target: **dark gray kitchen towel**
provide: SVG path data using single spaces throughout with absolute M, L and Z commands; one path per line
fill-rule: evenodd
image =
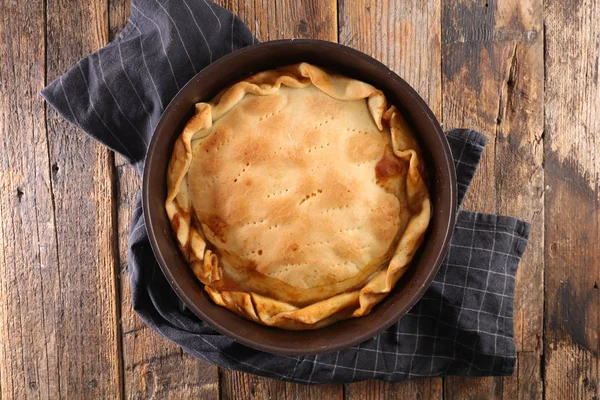
M 449 375 L 483 376 L 512 374 L 516 358 L 513 336 L 513 298 L 516 270 L 527 243 L 529 224 L 511 217 L 459 211 L 456 226 L 447 256 L 431 286 L 413 309 L 395 325 L 371 339 L 356 346 L 330 354 L 296 357 L 272 355 L 248 348 L 216 332 L 190 312 L 172 290 L 157 264 L 149 243 L 138 196 L 129 235 L 129 268 L 134 309 L 147 325 L 194 356 L 223 367 L 294 382 L 307 383 L 350 382 L 374 378 L 390 381 L 398 381 L 422 377 Z M 218 58 L 234 50 L 254 43 L 255 39 L 243 23 L 231 13 L 207 0 L 133 0 L 130 19 L 118 39 L 82 60 L 41 92 L 46 101 L 66 119 L 100 142 L 126 157 L 139 173 L 142 169 L 147 146 L 162 112 L 176 92 L 200 70 Z M 459 196 L 461 202 L 474 174 L 486 142 L 485 136 L 471 130 L 453 130 L 447 133 L 457 171 Z

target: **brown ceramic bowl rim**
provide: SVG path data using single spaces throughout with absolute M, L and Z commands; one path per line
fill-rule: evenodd
M 151 245 L 159 265 L 173 289 L 191 311 L 217 331 L 247 346 L 274 354 L 293 355 L 322 354 L 346 348 L 367 340 L 394 324 L 412 308 L 430 285 L 446 254 L 454 227 L 457 202 L 455 169 L 449 144 L 433 112 L 412 87 L 382 63 L 361 52 L 336 43 L 310 39 L 290 39 L 262 43 L 237 50 L 219 59 L 198 73 L 177 93 L 164 111 L 152 137 L 146 157 L 143 177 L 142 200 L 144 216 Z M 366 68 L 374 79 L 385 79 L 394 90 L 388 93 L 388 87 L 375 86 L 384 91 L 390 102 L 410 114 L 408 118 L 427 128 L 417 130 L 419 135 L 425 133 L 430 146 L 421 146 L 425 153 L 434 152 L 435 171 L 430 172 L 430 188 L 435 190 L 434 211 L 430 227 L 419 258 L 410 268 L 419 268 L 418 272 L 411 273 L 410 269 L 397 284 L 395 290 L 373 309 L 370 315 L 339 322 L 316 331 L 289 331 L 260 325 L 242 318 L 212 303 L 181 256 L 177 260 L 174 250 L 177 246 L 164 209 L 164 201 L 166 194 L 166 164 L 170 159 L 173 143 L 193 110 L 193 103 L 210 99 L 195 97 L 194 91 L 201 91 L 223 75 L 222 71 L 237 65 L 243 70 L 227 84 L 212 88 L 210 96 L 235 80 L 264 69 L 291 64 L 290 60 L 297 62 L 304 60 L 362 80 L 352 68 Z M 247 61 L 266 66 L 258 70 L 245 67 Z M 173 115 L 188 112 L 186 117 L 173 120 Z M 402 99 L 394 104 L 389 97 Z M 302 55 L 306 59 L 295 60 Z

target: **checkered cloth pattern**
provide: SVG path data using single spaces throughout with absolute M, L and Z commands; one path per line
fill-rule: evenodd
M 455 230 L 447 256 L 431 286 L 412 310 L 396 324 L 373 338 L 356 346 L 328 354 L 301 357 L 277 356 L 250 349 L 216 332 L 187 309 L 171 288 L 157 264 L 149 243 L 139 198 L 133 214 L 129 239 L 129 268 L 134 309 L 147 325 L 194 356 L 223 367 L 299 383 L 353 382 L 372 378 L 390 381 L 445 375 L 465 375 L 474 376 L 511 374 L 516 360 L 513 336 L 513 298 L 516 270 L 527 243 L 529 224 L 510 217 L 459 211 Z M 239 19 L 226 10 L 206 0 L 150 1 L 133 0 L 130 20 L 118 39 L 81 61 L 42 91 L 42 97 L 66 119 L 102 143 L 123 155 L 141 173 L 147 145 L 163 110 L 170 100 L 185 83 L 206 65 L 232 50 L 254 43 L 255 39 Z M 447 133 L 457 172 L 459 201 L 463 198 L 476 169 L 486 142 L 485 136 L 471 130 L 453 130 Z

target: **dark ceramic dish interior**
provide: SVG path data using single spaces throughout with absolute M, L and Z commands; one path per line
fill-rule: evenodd
M 176 293 L 195 314 L 218 331 L 250 347 L 275 354 L 300 355 L 327 353 L 357 344 L 374 336 L 397 321 L 418 301 L 433 279 L 445 255 L 454 226 L 456 207 L 456 178 L 450 150 L 440 126 L 432 112 L 422 99 L 407 83 L 381 63 L 358 51 L 333 43 L 314 40 L 284 40 L 259 44 L 236 51 L 218 60 L 196 75 L 175 97 L 168 106 L 155 130 L 147 155 L 143 179 L 143 210 L 151 244 L 162 270 Z M 195 103 L 211 99 L 217 92 L 249 74 L 302 61 L 308 62 L 367 82 L 384 91 L 390 104 L 396 105 L 409 121 L 416 133 L 424 153 L 429 172 L 430 190 L 434 211 L 425 241 L 414 258 L 411 266 L 389 295 L 366 316 L 342 321 L 316 331 L 289 331 L 260 325 L 242 318 L 212 302 L 180 254 L 164 208 L 166 193 L 166 173 L 174 142 L 186 122 L 192 115 Z

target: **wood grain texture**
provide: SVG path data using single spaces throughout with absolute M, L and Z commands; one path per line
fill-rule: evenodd
M 273 40 L 287 38 L 313 38 L 332 41 L 337 41 L 337 8 L 335 0 L 299 0 L 295 1 L 285 0 L 256 0 L 251 2 L 243 0 L 215 0 L 216 3 L 238 15 L 260 41 Z
M 160 398 L 203 399 L 218 398 L 218 381 L 217 368 L 205 362 L 196 359 L 183 352 L 178 346 L 163 338 L 146 326 L 133 311 L 127 257 L 129 226 L 141 186 L 141 179 L 130 165 L 120 156 L 116 154 L 114 166 L 116 183 L 118 258 L 120 281 L 121 316 L 124 375 L 124 397 L 128 399 L 137 399 Z M 109 4 L 110 26 L 110 40 L 114 40 L 126 24 L 130 11 L 130 0 L 110 0 Z
M 533 352 L 539 360 L 541 356 L 543 323 L 544 231 L 543 118 L 543 20 L 541 0 L 515 1 L 445 1 L 442 14 L 442 30 L 443 114 L 444 128 L 465 127 L 476 129 L 488 136 L 489 142 L 463 208 L 512 215 L 533 223 L 527 251 L 519 267 L 515 292 L 515 340 L 518 351 Z M 447 378 L 445 386 L 446 398 L 463 398 L 468 395 L 475 397 L 496 398 L 508 397 L 528 386 L 540 387 L 539 363 L 531 363 L 529 353 L 526 366 L 537 368 L 536 374 L 528 370 L 521 374 L 519 362 L 513 377 L 472 379 L 464 378 Z M 525 377 L 538 380 L 528 382 Z
M 546 239 L 545 252 L 546 274 L 545 280 L 547 317 L 545 321 L 545 398 L 550 399 L 596 399 L 600 397 L 600 242 L 600 121 L 600 84 L 598 80 L 600 49 L 600 4 L 597 0 L 577 1 L 546 0 L 545 6 L 546 50 L 545 174 L 546 186 Z
M 452 377 L 444 379 L 444 399 L 458 399 L 462 400 L 473 399 L 503 399 L 503 379 L 498 377 L 484 377 L 480 378 L 466 377 Z
M 343 399 L 343 385 L 308 385 L 292 384 L 272 379 L 259 377 L 254 375 L 247 374 L 233 373 L 229 371 L 222 370 L 222 375 L 220 383 L 221 389 L 221 400 L 249 399 L 247 400 L 261 399 Z
M 337 0 L 269 1 L 222 0 L 218 3 L 238 14 L 261 41 L 287 37 L 314 37 L 336 41 L 339 32 L 340 42 L 371 54 L 404 77 L 425 98 L 446 128 L 471 127 L 488 135 L 490 141 L 464 208 L 508 214 L 533 222 L 528 248 L 519 269 L 515 299 L 515 337 L 519 354 L 513 378 L 451 378 L 423 380 L 394 384 L 372 381 L 345 386 L 345 398 L 426 398 L 583 399 L 600 398 L 600 142 L 598 64 L 600 52 L 600 8 L 596 0 L 542 0 L 506 1 L 447 0 L 392 2 L 359 1 Z M 45 108 L 38 91 L 82 57 L 98 49 L 120 32 L 129 14 L 129 0 L 84 3 L 65 0 L 0 1 L 0 265 L 0 399 L 43 398 L 300 398 L 342 398 L 344 389 L 341 385 L 307 386 L 290 384 L 231 371 L 220 371 L 221 389 L 216 368 L 183 354 L 180 349 L 144 326 L 132 310 L 127 267 L 127 232 L 140 181 L 132 168 Z
M 543 391 L 543 382 L 540 361 L 541 356 L 539 351 L 519 352 L 513 376 L 501 378 L 499 377 L 485 377 L 481 378 L 463 377 L 446 378 L 444 384 L 444 399 L 497 399 L 510 400 L 521 399 L 525 400 L 534 399 L 541 399 Z
M 3 3 L 0 15 L 0 262 L 0 399 L 55 398 L 59 395 L 59 359 L 61 350 L 57 345 L 57 332 L 61 308 L 54 214 L 45 124 L 45 112 L 43 100 L 36 95 L 44 86 L 45 67 L 44 52 L 44 7 L 41 1 Z
M 393 383 L 373 380 L 350 384 L 345 386 L 345 399 L 350 400 L 354 400 L 375 399 L 380 400 L 411 399 L 416 399 L 439 400 L 443 399 L 442 378 L 435 378 L 433 379 L 421 379 L 412 381 Z
M 406 80 L 430 106 L 438 118 L 441 118 L 442 102 L 441 68 L 441 29 L 440 25 L 441 11 L 441 0 L 430 1 L 426 2 L 414 0 L 400 2 L 367 0 L 340 0 L 339 5 L 339 42 L 359 50 L 379 60 Z
M 132 305 L 127 257 L 127 239 L 131 217 L 141 185 L 141 179 L 122 157 L 117 156 L 115 165 L 117 178 L 118 229 L 119 249 L 122 339 L 124 374 L 124 393 L 126 399 L 179 398 L 183 399 L 194 398 L 203 399 L 218 398 L 218 381 L 217 368 L 205 362 L 196 359 L 183 352 L 177 345 L 163 338 L 145 325 L 133 310 Z
M 514 378 L 510 380 L 504 379 L 504 398 L 509 400 L 520 399 L 536 399 L 543 398 L 543 382 L 542 371 L 540 367 L 541 361 L 539 351 L 525 351 L 519 353 L 517 364 L 517 371 Z M 515 386 L 516 394 L 513 390 L 507 391 L 507 382 L 511 383 L 510 388 Z
M 337 11 L 336 0 L 305 0 L 293 1 L 279 0 L 275 1 L 261 0 L 250 2 L 239 0 L 221 0 L 215 2 L 237 14 L 256 36 L 261 41 L 273 40 L 287 38 L 314 38 L 332 41 L 337 41 Z M 342 385 L 323 385 L 308 387 L 298 384 L 286 383 L 239 372 L 220 369 L 220 390 L 222 398 L 236 398 L 249 396 L 254 399 L 273 398 L 281 399 L 304 398 L 323 398 L 328 399 L 343 398 Z
M 109 151 L 64 121 L 55 111 L 47 107 L 48 148 L 52 175 L 52 190 L 55 208 L 58 262 L 57 273 L 58 287 L 55 343 L 58 355 L 59 393 L 62 398 L 122 398 L 122 370 L 119 331 L 119 309 L 115 262 L 116 258 L 113 179 L 112 174 L 113 157 Z M 47 76 L 49 82 L 63 73 L 80 59 L 106 44 L 108 39 L 107 3 L 93 2 L 89 3 L 64 0 L 48 0 L 47 5 Z
M 370 55 L 388 66 L 413 86 L 429 105 L 438 118 L 442 116 L 441 57 L 441 0 L 424 2 L 419 0 L 412 0 L 403 2 L 363 0 L 358 1 L 342 0 L 339 3 L 339 39 L 340 43 L 357 49 Z M 410 382 L 394 383 L 380 382 L 376 380 L 346 385 L 346 399 L 434 398 L 442 398 L 442 378 L 435 378 Z

